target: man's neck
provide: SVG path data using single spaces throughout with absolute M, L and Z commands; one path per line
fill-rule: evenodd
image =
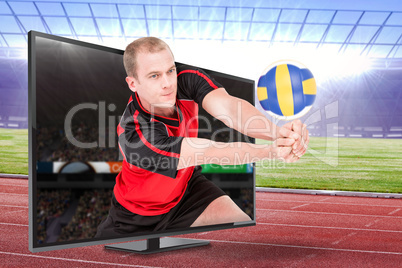
M 153 112 L 152 110 L 152 114 L 154 114 L 160 116 L 171 118 L 176 118 L 177 116 L 177 112 L 175 108 L 175 106 L 174 106 L 170 108 L 155 108 Z
M 177 118 L 177 116 L 176 105 L 168 107 L 161 107 L 149 105 L 144 105 L 141 101 L 141 97 L 139 97 L 139 101 L 142 106 L 150 113 L 154 115 L 156 115 L 171 118 Z

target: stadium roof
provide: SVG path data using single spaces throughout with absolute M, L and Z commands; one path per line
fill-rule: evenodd
M 178 40 L 212 40 L 225 43 L 233 41 L 263 43 L 270 47 L 279 44 L 289 44 L 295 47 L 314 49 L 326 48 L 336 53 L 352 53 L 372 58 L 384 58 L 389 59 L 402 58 L 402 2 L 397 0 L 321 1 L 312 0 L 296 1 L 162 1 L 128 0 L 112 1 L 98 0 L 84 1 L 80 0 L 58 1 L 43 0 L 39 1 L 14 0 L 12 1 L 0 1 L 0 57 L 21 57 L 21 49 L 26 58 L 27 32 L 33 30 L 119 48 L 136 38 L 150 35 L 173 41 Z

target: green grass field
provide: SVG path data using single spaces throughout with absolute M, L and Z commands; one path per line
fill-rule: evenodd
M 375 192 L 398 193 L 402 193 L 402 140 L 398 139 L 373 139 L 339 138 L 312 137 L 310 140 L 309 150 L 298 162 L 289 164 L 276 161 L 265 161 L 257 163 L 256 182 L 257 186 L 265 187 L 331 190 L 360 191 Z M 257 143 L 266 143 L 262 140 L 258 140 Z
M 334 190 L 402 193 L 402 139 L 372 139 L 338 138 L 325 138 L 311 137 L 308 151 L 298 162 L 290 164 L 277 161 L 265 161 L 257 163 L 256 182 L 257 186 L 264 187 Z M 0 129 L 0 173 L 17 174 L 28 174 L 28 130 Z M 266 143 L 258 139 L 256 143 Z
M 8 129 L 0 128 L 0 173 L 13 174 L 21 174 L 28 175 L 28 130 L 26 129 L 19 130 L 13 129 Z

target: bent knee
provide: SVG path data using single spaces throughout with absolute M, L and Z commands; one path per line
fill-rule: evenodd
M 220 197 L 216 199 L 210 204 L 193 224 L 192 226 L 197 226 L 215 224 L 231 223 L 236 222 L 249 221 L 252 219 L 237 206 L 229 196 L 225 195 Z

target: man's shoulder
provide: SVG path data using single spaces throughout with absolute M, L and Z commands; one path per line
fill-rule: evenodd
M 194 73 L 200 70 L 200 69 L 196 67 L 183 64 L 180 64 L 179 66 L 178 64 L 176 68 L 177 70 L 178 79 L 183 78 L 182 74 L 189 74 Z
M 197 70 L 201 68 L 193 66 L 180 63 L 177 63 L 176 67 L 178 71 L 189 70 Z
M 195 82 L 194 78 L 192 74 L 197 72 L 197 68 L 183 64 L 179 64 L 181 65 L 177 65 L 176 69 L 177 73 L 177 89 L 178 99 L 192 99 L 190 91 Z
M 196 103 L 201 104 L 205 96 L 210 92 L 222 86 L 217 82 L 208 74 L 209 70 L 203 70 L 197 67 L 184 65 L 177 67 L 177 76 L 178 98 L 189 99 L 194 100 Z
M 197 84 L 202 80 L 208 80 L 209 78 L 208 76 L 202 68 L 196 67 L 183 64 L 176 66 L 178 86 L 194 86 L 192 85 Z

